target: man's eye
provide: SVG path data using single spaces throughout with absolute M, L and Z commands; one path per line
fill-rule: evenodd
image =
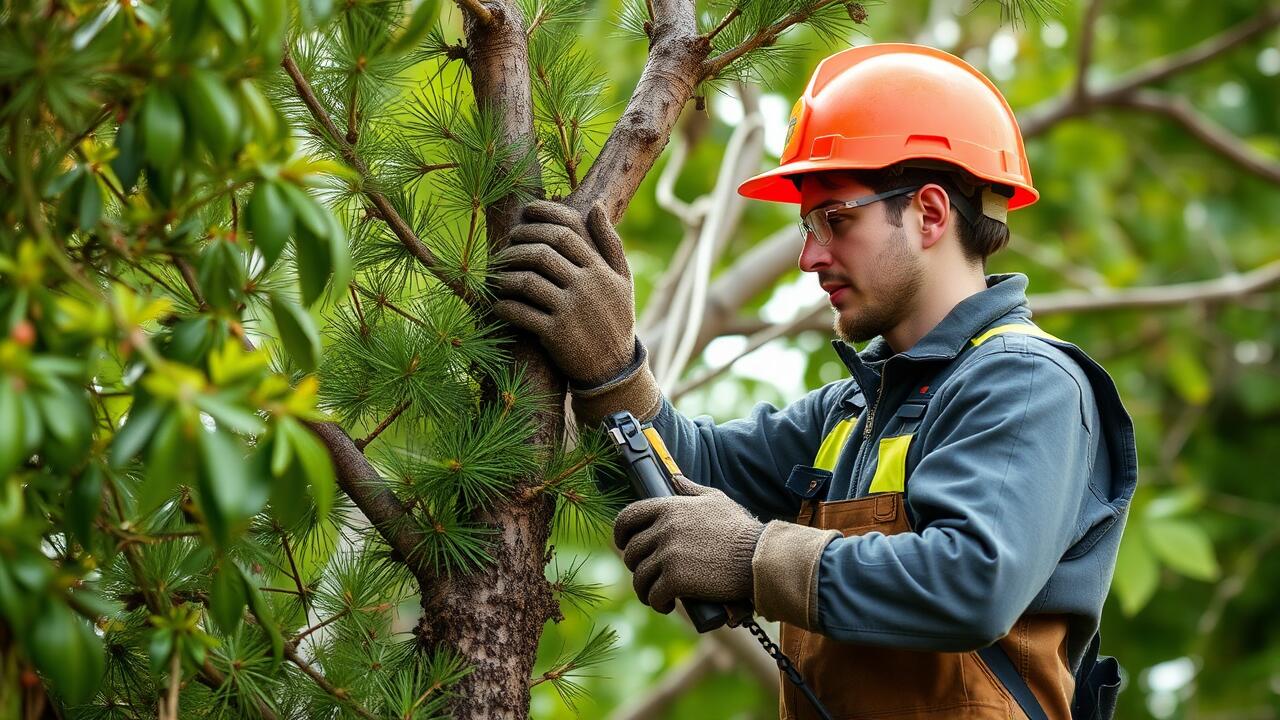
M 833 215 L 828 218 L 828 225 L 835 226 L 845 221 L 847 219 L 842 216 L 837 214 L 838 215 Z

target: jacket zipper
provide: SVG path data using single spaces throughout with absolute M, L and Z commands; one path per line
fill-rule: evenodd
M 866 420 L 862 433 L 862 444 L 856 457 L 853 470 L 854 490 L 856 494 L 861 482 L 867 449 L 873 432 L 876 411 L 881 401 L 887 375 L 887 361 L 877 389 L 876 397 L 872 404 L 868 407 Z

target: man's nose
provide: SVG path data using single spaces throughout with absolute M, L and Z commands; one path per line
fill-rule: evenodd
M 798 260 L 798 266 L 804 272 L 815 272 L 830 266 L 832 258 L 828 247 L 819 244 L 812 233 L 806 233 L 801 253 Z

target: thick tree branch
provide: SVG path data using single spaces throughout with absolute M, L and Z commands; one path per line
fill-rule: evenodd
M 1272 159 L 1255 150 L 1213 120 L 1198 111 L 1184 98 L 1153 90 L 1143 90 L 1116 97 L 1107 102 L 1115 106 L 1147 111 L 1167 117 L 1182 126 L 1187 132 L 1216 153 L 1254 175 L 1273 184 L 1280 185 L 1280 162 Z
M 582 210 L 602 201 L 612 222 L 618 221 L 629 204 L 636 190 L 663 150 L 682 109 L 690 98 L 701 76 L 702 64 L 710 45 L 699 41 L 693 2 L 686 0 L 655 0 L 652 40 L 646 65 L 625 109 L 579 187 L 566 199 L 569 204 Z
M 370 186 L 363 193 L 377 210 L 379 215 L 408 251 L 430 272 L 459 297 L 470 304 L 477 300 L 466 287 L 451 276 L 447 269 L 395 209 L 387 197 Z M 286 52 L 280 63 L 291 79 L 300 98 L 312 116 L 323 128 L 330 139 L 339 149 L 343 159 L 365 179 L 370 179 L 371 175 L 369 168 L 340 131 L 290 54 Z

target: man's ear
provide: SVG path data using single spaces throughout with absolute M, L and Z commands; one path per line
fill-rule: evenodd
M 928 249 L 941 240 L 946 232 L 950 217 L 950 203 L 947 191 L 937 184 L 930 183 L 921 187 L 917 192 L 913 203 L 919 211 L 918 221 L 922 249 Z

